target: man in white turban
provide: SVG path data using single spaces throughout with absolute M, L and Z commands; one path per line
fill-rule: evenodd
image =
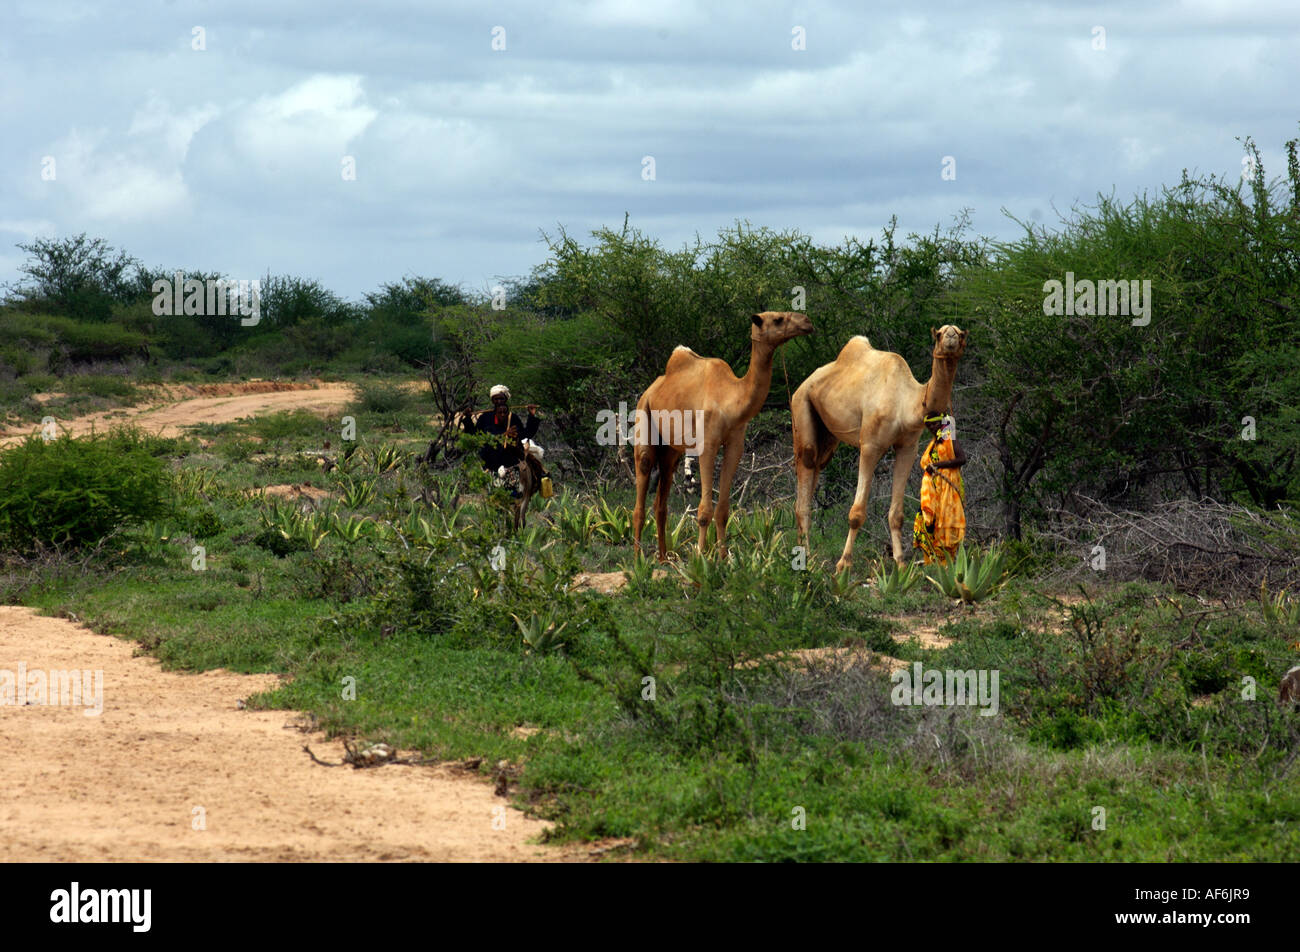
M 523 421 L 509 409 L 510 391 L 505 385 L 499 384 L 491 387 L 490 394 L 493 409 L 475 415 L 466 427 L 466 431 L 490 434 L 499 437 L 480 449 L 480 455 L 486 469 L 495 474 L 503 468 L 510 474 L 524 457 L 524 451 L 520 441 L 531 439 L 536 433 L 540 423 L 535 404 L 527 405 L 527 422 Z M 511 485 L 511 495 L 518 496 L 520 491 Z

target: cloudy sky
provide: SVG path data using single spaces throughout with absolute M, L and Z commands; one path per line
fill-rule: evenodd
M 195 268 L 247 279 L 273 272 L 315 278 L 350 300 L 406 274 L 438 277 L 482 291 L 502 276 L 523 275 L 547 257 L 541 234 L 621 226 L 624 217 L 672 247 L 741 219 L 830 241 L 874 237 L 893 214 L 904 233 L 947 226 L 965 206 L 978 233 L 1009 239 L 1019 230 L 1001 211 L 1051 225 L 1060 211 L 1113 189 L 1120 198 L 1177 182 L 1182 169 L 1240 178 L 1243 135 L 1259 142 L 1270 178 L 1285 171 L 1282 144 L 1300 133 L 1300 4 L 1292 0 L 1195 0 L 1143 3 L 808 3 L 567 0 L 462 4 L 253 0 L 107 3 L 5 0 L 0 15 L 0 283 L 17 279 L 18 241 L 88 232 L 154 266 Z

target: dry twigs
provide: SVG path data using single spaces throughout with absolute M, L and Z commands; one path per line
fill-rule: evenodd
M 1182 499 L 1156 504 L 1146 511 L 1114 510 L 1087 496 L 1075 495 L 1076 508 L 1051 510 L 1053 528 L 1041 529 L 1041 534 L 1055 542 L 1061 551 L 1080 551 L 1081 561 L 1060 573 L 1071 578 L 1089 572 L 1095 545 L 1105 548 L 1105 572 L 1112 577 L 1143 579 L 1171 584 L 1182 591 L 1230 590 L 1257 590 L 1262 581 L 1274 587 L 1300 583 L 1300 520 L 1288 511 L 1267 512 L 1206 499 L 1198 501 Z

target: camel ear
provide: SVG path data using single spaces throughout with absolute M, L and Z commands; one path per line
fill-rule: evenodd
M 762 314 L 756 313 L 752 315 L 751 320 L 754 325 L 762 327 L 763 322 Z
M 932 327 L 932 341 L 938 342 L 939 337 L 939 333 L 938 329 Z

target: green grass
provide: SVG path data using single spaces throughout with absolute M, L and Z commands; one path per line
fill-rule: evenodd
M 1282 861 L 1300 844 L 1300 797 L 1288 757 L 1296 742 L 1296 717 L 1279 711 L 1270 699 L 1298 633 L 1266 624 L 1256 605 L 1212 613 L 1150 585 L 1099 592 L 1066 614 L 1022 576 L 978 608 L 955 607 L 927 585 L 882 600 L 861 584 L 838 592 L 824 572 L 791 569 L 788 513 L 741 512 L 731 534 L 732 561 L 640 580 L 613 597 L 571 589 L 578 571 L 612 571 L 633 565 L 623 521 L 631 492 L 610 492 L 600 501 L 565 492 L 533 511 L 526 534 L 510 537 L 492 500 L 454 514 L 410 503 L 422 479 L 406 466 L 375 472 L 375 448 L 419 449 L 418 431 L 363 430 L 345 473 L 322 474 L 294 454 L 320 445 L 321 420 L 283 416 L 206 429 L 210 447 L 176 443 L 183 460 L 169 518 L 116 535 L 92 562 L 0 567 L 0 596 L 54 612 L 72 610 L 91 626 L 136 640 L 171 668 L 281 672 L 293 679 L 253 704 L 309 712 L 331 733 L 386 742 L 443 759 L 507 759 L 522 766 L 517 803 L 557 823 L 557 839 L 628 837 L 637 857 L 719 861 L 844 860 Z M 1001 672 L 1001 717 L 981 718 L 972 710 L 894 707 L 885 673 L 842 663 L 802 672 L 772 660 L 782 650 L 853 644 L 939 668 L 995 668 Z M 347 544 L 331 534 L 315 549 L 275 546 L 267 505 L 243 493 L 248 487 L 307 480 L 338 493 L 348 479 L 374 480 L 376 492 L 354 515 L 394 527 Z M 527 650 L 511 614 L 566 621 L 561 650 Z M 955 642 L 941 651 L 905 641 L 906 625 L 883 616 L 935 624 Z M 814 537 L 814 566 L 834 561 L 843 538 L 835 526 Z M 1256 678 L 1258 699 L 1241 698 L 1242 677 Z M 205 570 L 192 568 L 194 545 L 205 547 Z M 500 572 L 488 563 L 496 544 L 506 553 Z M 863 552 L 854 579 L 865 581 L 871 567 Z M 1106 829 L 1094 828 L 1095 808 L 1106 810 Z M 695 531 L 686 532 L 681 551 L 693 552 Z M 655 700 L 644 699 L 646 677 L 654 678 Z

